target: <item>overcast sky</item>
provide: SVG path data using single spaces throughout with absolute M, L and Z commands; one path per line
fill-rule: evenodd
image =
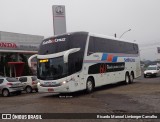
M 160 54 L 157 53 L 157 47 L 160 47 L 160 0 L 0 0 L 0 31 L 14 32 L 19 33 L 38 35 L 42 35 L 46 37 L 53 35 L 53 28 L 52 9 L 52 5 L 65 5 L 66 9 L 66 16 L 67 30 L 68 32 L 79 31 L 85 31 L 112 36 L 116 33 L 119 38 L 126 30 L 130 29 L 132 30 L 124 34 L 122 38 L 130 42 L 135 42 L 139 44 L 140 48 L 141 55 L 141 59 L 148 59 L 152 60 L 160 58 Z

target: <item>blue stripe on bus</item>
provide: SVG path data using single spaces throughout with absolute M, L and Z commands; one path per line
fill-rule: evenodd
M 102 60 L 103 61 L 107 59 L 108 55 L 109 54 L 103 53 L 101 61 Z
M 112 60 L 112 62 L 117 62 L 117 60 L 118 56 L 114 56 Z

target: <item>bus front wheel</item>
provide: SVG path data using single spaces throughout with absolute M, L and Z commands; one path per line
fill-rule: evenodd
M 87 93 L 91 93 L 93 91 L 94 87 L 94 80 L 93 82 L 92 78 L 88 78 L 86 85 L 86 91 Z

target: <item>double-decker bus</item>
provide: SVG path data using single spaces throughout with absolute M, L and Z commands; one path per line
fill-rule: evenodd
M 138 45 L 133 43 L 126 42 L 117 38 L 113 38 L 111 37 L 94 34 L 87 32 L 74 32 L 72 33 L 68 33 L 48 38 L 42 41 L 39 48 L 38 54 L 36 55 L 37 59 L 37 76 L 40 81 L 38 85 L 39 92 L 43 92 L 64 93 L 73 92 L 82 90 L 86 90 L 88 92 L 92 92 L 95 87 L 103 86 L 103 85 L 115 83 L 123 81 L 127 84 L 132 83 L 134 78 L 141 76 L 140 61 Z M 31 63 L 30 61 L 33 56 L 29 60 L 29 64 Z

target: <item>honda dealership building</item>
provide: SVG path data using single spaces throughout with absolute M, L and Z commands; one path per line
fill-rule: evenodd
M 22 74 L 26 75 L 26 71 L 25 67 L 27 62 L 28 57 L 32 55 L 37 53 L 38 49 L 39 46 L 41 42 L 44 38 L 43 36 L 35 35 L 24 34 L 8 32 L 0 31 L 0 75 L 16 77 L 17 76 L 24 75 Z

